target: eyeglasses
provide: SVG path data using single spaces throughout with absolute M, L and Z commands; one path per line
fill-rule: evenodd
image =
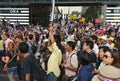
M 111 56 L 105 55 L 103 55 L 103 58 L 111 58 Z

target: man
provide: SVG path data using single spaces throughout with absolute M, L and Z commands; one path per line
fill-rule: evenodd
M 63 76 L 62 81 L 68 81 L 70 78 L 75 76 L 77 71 L 78 65 L 77 55 L 75 51 L 74 52 L 75 47 L 75 43 L 71 41 L 68 41 L 66 46 L 65 47 L 67 51 L 66 58 L 66 63 L 61 64 L 61 66 L 65 68 L 65 76 Z
M 23 42 L 19 44 L 19 48 L 20 52 L 23 56 L 23 60 L 24 58 L 23 63 L 23 80 L 28 81 L 40 81 L 38 80 L 34 77 L 34 75 L 35 71 L 36 72 L 36 67 L 34 66 L 36 66 L 32 55 L 29 53 L 29 47 L 27 43 L 25 42 Z M 37 75 L 38 74 L 36 74 L 36 75 Z
M 110 45 L 107 40 L 107 36 L 105 35 L 104 35 L 100 37 L 102 45 L 103 46 L 109 46 L 107 47 L 111 48 Z
M 33 34 L 29 34 L 29 38 L 27 42 L 29 46 L 29 50 L 30 54 L 34 54 L 33 51 L 32 47 L 34 44 L 33 38 Z
M 85 41 L 83 47 L 84 51 L 88 53 L 89 54 L 90 62 L 91 63 L 95 66 L 93 67 L 96 67 L 96 63 L 97 59 L 96 61 L 96 56 L 92 49 L 93 49 L 94 43 L 93 42 L 88 40 L 89 41 Z
M 105 46 L 101 46 L 100 48 L 99 46 L 99 56 L 97 64 L 97 69 L 99 69 L 103 66 L 106 64 L 102 61 L 102 60 L 105 53 L 106 52 L 112 49 L 108 48 L 110 47 Z
M 97 44 L 97 36 L 96 35 L 92 35 L 90 38 L 90 39 L 94 44 L 94 46 L 92 50 L 93 50 L 96 55 L 96 57 L 98 57 L 99 49 L 98 45 Z

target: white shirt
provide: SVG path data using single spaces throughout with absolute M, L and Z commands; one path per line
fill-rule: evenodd
M 71 54 L 69 54 L 67 53 L 66 57 L 67 55 L 66 64 L 67 64 L 67 66 L 73 66 L 74 68 L 78 68 L 78 60 L 77 60 L 77 55 L 76 52 L 73 51 Z M 75 76 L 76 75 L 76 72 L 75 71 L 72 71 L 68 69 L 67 68 L 65 69 L 65 75 L 67 75 L 68 76 L 71 77 L 71 76 Z M 74 53 L 74 54 L 73 53 Z M 73 54 L 73 55 L 72 55 Z
M 95 54 L 98 54 L 99 53 L 99 49 L 97 44 L 94 44 L 93 50 Z

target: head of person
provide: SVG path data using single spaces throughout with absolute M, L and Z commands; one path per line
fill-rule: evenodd
M 114 66 L 115 67 L 120 68 L 120 53 L 115 49 L 107 51 L 106 51 L 104 55 L 103 56 L 103 60 L 105 64 Z
M 104 35 L 100 37 L 102 45 L 103 44 L 107 42 L 107 36 Z
M 9 34 L 7 32 L 4 36 L 4 39 L 7 40 L 7 38 L 10 38 Z
M 24 55 L 24 54 L 29 53 L 29 45 L 25 42 L 21 42 L 23 43 L 20 43 L 18 47 L 20 52 L 20 53 Z
M 9 51 L 13 51 L 14 47 L 14 42 L 10 42 L 9 41 L 8 46 Z
M 114 37 L 109 37 L 108 40 L 110 44 L 114 42 Z
M 54 38 L 56 43 L 59 49 L 61 49 L 61 36 L 56 34 L 55 33 Z
M 103 58 L 104 53 L 112 49 L 108 48 L 110 47 L 105 46 L 101 46 L 100 48 L 99 46 L 99 57 L 102 58 Z
M 33 40 L 33 34 L 29 34 L 29 39 L 32 40 Z
M 90 59 L 88 53 L 87 55 L 85 51 L 80 51 L 77 53 L 79 64 L 80 64 L 84 66 L 89 64 L 90 63 Z
M 15 37 L 15 41 L 18 43 L 21 43 L 23 40 L 23 36 L 22 35 L 18 35 Z
M 68 41 L 66 45 L 65 46 L 66 49 L 69 53 L 69 51 L 73 51 L 75 48 L 75 44 L 76 46 L 75 42 L 71 41 Z
M 88 40 L 89 41 L 84 41 L 83 49 L 86 51 L 88 50 L 92 50 L 93 49 L 94 43 L 93 42 Z
M 97 43 L 97 36 L 96 35 L 92 35 L 90 38 L 90 40 L 94 42 L 95 43 Z

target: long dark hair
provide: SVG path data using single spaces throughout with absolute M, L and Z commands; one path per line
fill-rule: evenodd
M 120 68 L 120 51 L 116 49 L 113 49 L 111 55 L 114 60 L 113 61 L 112 65 L 115 67 Z
M 54 35 L 54 38 L 57 45 L 60 50 L 62 51 L 61 38 L 61 36 L 59 35 Z

